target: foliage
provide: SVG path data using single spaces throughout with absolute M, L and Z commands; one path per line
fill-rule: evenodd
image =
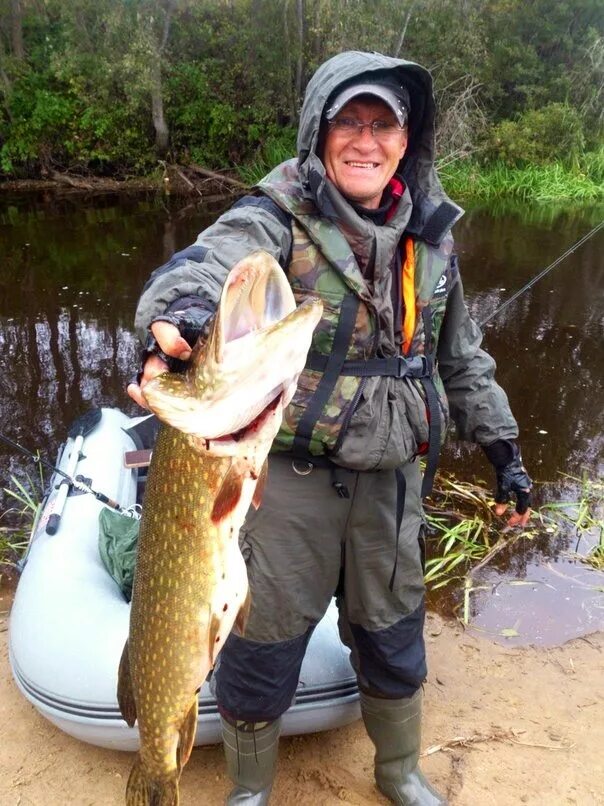
M 582 122 L 576 111 L 567 104 L 553 103 L 541 108 L 524 112 L 515 120 L 502 121 L 491 129 L 483 153 L 489 162 L 501 162 L 506 165 L 521 167 L 528 165 L 541 165 L 558 161 L 567 164 L 576 166 L 585 146 L 585 139 Z
M 53 169 L 121 175 L 153 170 L 158 158 L 201 163 L 210 168 L 251 163 L 254 175 L 271 167 L 271 157 L 289 152 L 305 85 L 317 65 L 342 49 L 377 50 L 423 63 L 432 70 L 439 110 L 437 144 L 445 163 L 473 154 L 486 141 L 486 155 L 507 165 L 544 165 L 560 159 L 577 169 L 586 149 L 595 154 L 601 148 L 604 119 L 604 13 L 600 0 L 537 0 L 529 4 L 516 0 L 337 0 L 81 0 L 47 0 L 43 3 L 23 2 L 22 52 L 12 24 L 10 1 L 0 0 L 0 176 L 35 176 Z M 167 154 L 160 143 L 162 126 L 165 131 Z
M 240 167 L 239 173 L 243 181 L 250 185 L 254 185 L 270 172 L 273 167 L 295 156 L 296 152 L 296 130 L 290 127 L 284 127 L 278 135 L 268 138 L 264 144 L 258 149 L 250 162 L 246 165 Z
M 470 565 L 483 559 L 499 538 L 497 524 L 492 508 L 493 503 L 492 495 L 480 485 L 458 480 L 453 474 L 439 472 L 436 477 L 433 491 L 425 507 L 426 513 L 428 558 L 425 569 L 425 582 L 432 589 L 443 587 L 458 579 L 462 579 Z

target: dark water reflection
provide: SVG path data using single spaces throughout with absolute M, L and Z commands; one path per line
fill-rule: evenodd
M 138 413 L 125 394 L 125 385 L 135 369 L 138 348 L 131 326 L 137 297 L 151 270 L 194 239 L 199 231 L 213 220 L 219 210 L 150 197 L 86 199 L 76 195 L 59 199 L 21 196 L 0 198 L 0 235 L 2 247 L 0 278 L 0 429 L 7 435 L 53 460 L 73 418 L 92 406 L 109 405 Z M 604 329 L 604 231 L 599 233 L 506 311 L 485 326 L 485 345 L 498 362 L 498 379 L 505 388 L 520 423 L 524 460 L 537 482 L 557 481 L 555 487 L 547 486 L 548 497 L 577 498 L 578 484 L 559 475 L 602 477 L 604 473 L 604 407 L 602 338 Z M 518 623 L 519 641 L 536 640 L 550 642 L 603 625 L 603 594 L 591 588 L 604 585 L 602 575 L 592 573 L 566 556 L 573 535 L 568 534 L 516 544 L 513 551 L 479 580 L 486 589 L 473 595 L 474 625 L 494 633 Z M 537 207 L 529 209 L 472 209 L 455 229 L 468 305 L 478 322 L 486 318 L 495 308 L 602 219 L 604 209 L 571 210 Z M 451 441 L 442 463 L 462 478 L 492 478 L 480 451 Z M 11 473 L 20 477 L 32 467 L 28 460 L 0 444 L 0 488 L 7 484 Z M 534 581 L 534 585 L 509 585 L 510 580 Z M 440 606 L 451 607 L 450 601 L 441 599 Z

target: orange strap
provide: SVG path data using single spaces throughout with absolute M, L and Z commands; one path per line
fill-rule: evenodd
M 403 354 L 407 355 L 411 347 L 413 336 L 415 332 L 416 322 L 415 274 L 415 263 L 414 246 L 412 238 L 408 237 L 405 242 L 405 259 L 401 271 L 402 300 L 404 307 L 403 321 L 402 325 L 403 329 Z

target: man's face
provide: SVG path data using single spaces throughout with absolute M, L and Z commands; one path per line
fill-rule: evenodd
M 345 197 L 368 208 L 379 208 L 383 191 L 396 170 L 407 148 L 407 130 L 399 129 L 387 136 L 375 137 L 370 127 L 363 128 L 361 133 L 357 130 L 351 133 L 343 132 L 336 126 L 328 125 L 323 154 L 323 160 L 327 176 Z M 379 120 L 398 127 L 397 118 L 389 107 L 378 99 L 371 96 L 362 96 L 352 100 L 341 109 L 334 120 L 346 118 L 369 124 Z

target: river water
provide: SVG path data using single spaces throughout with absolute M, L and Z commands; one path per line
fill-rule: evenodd
M 124 391 L 135 369 L 139 349 L 131 327 L 137 297 L 151 270 L 191 242 L 221 211 L 178 200 L 154 197 L 86 198 L 76 194 L 59 198 L 21 195 L 0 197 L 1 270 L 0 275 L 0 431 L 53 461 L 73 419 L 93 406 L 116 406 L 131 414 L 140 413 Z M 537 483 L 537 502 L 579 500 L 582 476 L 602 482 L 604 475 L 604 292 L 604 233 L 602 229 L 540 282 L 484 327 L 484 345 L 498 362 L 498 380 L 506 390 L 520 425 L 524 462 Z M 476 576 L 470 604 L 471 628 L 512 643 L 556 643 L 604 626 L 604 574 L 590 570 L 573 552 L 586 553 L 600 537 L 596 529 L 580 537 L 571 526 L 552 537 L 542 530 L 536 538 L 517 541 Z M 456 228 L 456 241 L 469 309 L 479 322 L 604 218 L 604 209 L 534 207 L 471 208 Z M 492 483 L 492 474 L 480 450 L 450 440 L 441 464 L 461 479 L 480 478 Z M 0 443 L 0 488 L 34 470 L 29 459 Z M 435 598 L 432 603 L 446 613 L 460 607 L 458 595 Z M 0 506 L 6 510 L 9 500 L 1 493 Z

